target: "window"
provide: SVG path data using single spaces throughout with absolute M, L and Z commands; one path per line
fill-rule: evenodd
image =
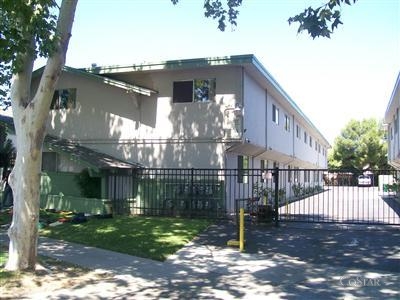
M 320 171 L 315 170 L 314 173 L 314 182 L 319 182 L 320 180 Z
M 307 143 L 308 141 L 308 137 L 307 132 L 304 132 L 304 143 L 308 144 Z
M 266 160 L 261 160 L 260 162 L 261 176 L 261 180 L 259 181 L 264 182 L 265 173 L 268 165 L 268 161 Z
M 286 131 L 290 132 L 290 118 L 289 116 L 285 114 L 285 126 L 284 126 Z
M 55 110 L 75 108 L 76 106 L 76 91 L 75 87 L 70 89 L 66 89 L 56 90 L 54 93 L 52 101 L 51 106 L 50 108 Z
M 50 171 L 54 172 L 57 171 L 57 153 L 53 152 L 43 152 L 42 155 L 42 171 Z
M 183 81 L 178 81 L 173 83 L 173 103 L 198 102 L 203 102 L 210 101 L 214 98 L 215 94 L 216 80 L 214 79 L 193 79 L 195 80 Z
M 294 167 L 294 182 L 297 183 L 299 182 L 300 176 L 300 172 L 298 167 Z
M 249 157 L 247 156 L 238 155 L 238 183 L 248 183 L 248 177 L 249 161 Z
M 310 170 L 304 170 L 304 181 L 306 182 L 310 182 Z
M 279 124 L 279 110 L 273 103 L 272 110 L 272 121 L 277 124 Z
M 299 125 L 296 125 L 296 137 L 300 139 L 301 131 L 301 129 Z
M 263 172 L 267 167 L 268 162 L 267 161 L 262 159 L 261 161 L 260 159 L 260 168 Z
M 309 144 L 311 148 L 312 146 L 312 140 L 313 142 L 311 135 L 309 138 Z

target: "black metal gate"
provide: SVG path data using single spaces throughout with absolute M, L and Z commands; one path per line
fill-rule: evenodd
M 192 169 L 177 169 L 145 168 L 136 170 L 130 174 L 113 174 L 108 177 L 108 186 L 109 196 L 113 203 L 114 213 L 150 215 L 223 218 L 237 216 L 240 208 L 245 208 L 246 218 L 253 221 L 278 222 L 315 222 L 400 225 L 400 177 L 397 171 L 389 170 L 354 170 L 350 171 L 311 169 Z
M 400 209 L 399 184 L 397 171 L 389 170 L 363 170 L 353 171 L 325 170 L 321 171 L 311 170 L 298 170 L 303 173 L 303 178 L 312 179 L 312 172 L 319 172 L 323 179 L 323 185 L 315 185 L 312 180 L 307 180 L 302 183 L 293 183 L 291 186 L 291 193 L 281 200 L 279 204 L 279 220 L 284 221 L 319 222 L 362 224 L 385 224 L 400 225 Z M 281 170 L 284 173 L 291 170 Z

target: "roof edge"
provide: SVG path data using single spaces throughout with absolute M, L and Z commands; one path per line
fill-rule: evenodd
M 394 87 L 385 112 L 384 117 L 385 122 L 387 122 L 390 117 L 389 115 L 388 115 L 391 110 L 393 104 L 395 100 L 396 93 L 400 93 L 400 71 L 399 71 Z
M 312 128 L 321 136 L 326 144 L 330 147 L 331 147 L 330 143 L 328 141 L 325 137 L 320 131 L 306 115 L 300 108 L 297 104 L 289 95 L 277 81 L 267 70 L 258 59 L 254 56 L 253 55 L 252 63 L 258 70 L 273 86 L 299 114 L 308 124 Z
M 125 65 L 97 66 L 92 67 L 84 69 L 86 72 L 95 74 L 120 73 L 139 71 L 169 70 L 191 67 L 201 67 L 217 65 L 227 65 L 247 63 L 251 63 L 254 58 L 254 54 L 246 54 L 242 55 L 222 56 L 200 58 L 186 59 L 172 60 L 168 60 L 157 62 L 146 62 L 137 64 Z

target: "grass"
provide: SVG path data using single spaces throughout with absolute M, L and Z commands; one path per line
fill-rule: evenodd
M 131 217 L 117 217 L 109 219 L 100 219 L 92 218 L 87 222 L 79 224 L 65 223 L 62 225 L 54 227 L 46 227 L 40 230 L 41 235 L 48 237 L 82 244 L 151 259 L 163 261 L 170 255 L 174 253 L 211 224 L 211 220 L 199 219 L 189 219 L 154 217 Z M 49 223 L 53 222 L 64 216 L 64 213 L 57 213 L 40 210 L 40 220 Z M 10 223 L 12 216 L 9 209 L 0 213 L 0 225 Z M 2 259 L 0 255 L 0 265 Z
M 8 256 L 8 249 L 7 249 L 4 247 L 0 247 L 0 283 L 1 281 L 2 285 L 8 283 L 10 280 L 15 281 L 13 280 L 18 280 L 19 276 L 19 273 L 8 271 L 3 268 L 3 267 L 6 263 Z
M 8 250 L 4 247 L 0 247 L 0 282 L 4 283 L 3 282 L 8 279 L 11 278 L 15 277 L 15 273 L 14 275 L 13 272 L 7 271 L 2 268 L 6 263 L 8 256 Z
M 211 224 L 211 220 L 199 219 L 185 219 L 153 217 L 130 217 L 117 217 L 110 219 L 91 219 L 87 222 L 79 224 L 66 223 L 62 225 L 54 227 L 47 227 L 41 230 L 40 234 L 47 237 L 59 239 L 128 254 L 160 261 L 164 261 L 169 255 L 173 254 Z

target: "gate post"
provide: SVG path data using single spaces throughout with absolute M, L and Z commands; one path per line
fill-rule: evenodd
M 279 210 L 278 212 L 279 206 L 279 167 L 275 167 L 274 174 L 275 185 L 274 202 L 274 213 L 275 223 L 275 227 L 279 227 Z

